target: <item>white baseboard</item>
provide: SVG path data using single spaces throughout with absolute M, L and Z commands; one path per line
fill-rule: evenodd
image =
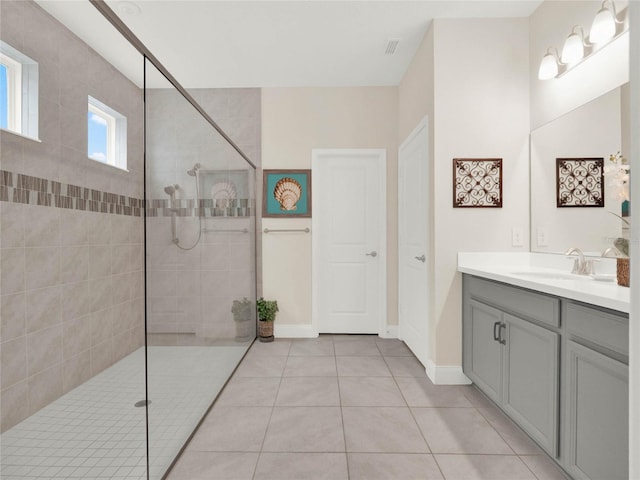
M 274 336 L 277 338 L 314 338 L 318 337 L 318 332 L 309 324 L 302 324 L 298 325 L 294 324 L 279 324 L 275 321 L 274 326 Z
M 432 360 L 428 360 L 426 367 L 426 371 L 427 375 L 432 382 L 437 385 L 467 385 L 472 383 L 470 379 L 463 373 L 461 366 L 437 366 Z
M 277 338 L 315 338 L 319 336 L 318 332 L 309 324 L 278 324 L 277 321 L 274 325 L 274 336 Z M 387 327 L 385 332 L 379 334 L 380 338 L 393 339 L 398 337 L 398 326 L 392 325 Z
M 379 334 L 379 337 L 382 338 L 390 339 L 394 339 L 398 338 L 398 326 L 396 325 L 387 325 L 386 329 L 387 330 Z

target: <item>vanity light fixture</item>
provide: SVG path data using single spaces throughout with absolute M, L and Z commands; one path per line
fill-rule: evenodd
M 618 19 L 615 4 L 612 0 L 604 0 L 601 8 L 597 13 L 592 24 L 589 36 L 589 41 L 593 44 L 601 44 L 611 39 L 615 36 L 617 29 L 617 24 L 624 23 Z M 607 3 L 611 3 L 611 10 L 606 7 Z
M 577 25 L 573 27 L 571 34 L 566 39 L 562 50 L 561 61 L 566 64 L 572 65 L 580 61 L 585 55 L 585 47 L 589 47 L 591 44 L 586 43 L 584 37 L 584 29 L 580 26 Z
M 538 75 L 539 80 L 546 80 L 557 77 L 559 73 L 559 67 L 564 64 L 559 60 L 558 55 L 558 50 L 554 47 L 549 47 L 540 64 Z
M 626 29 L 617 26 L 625 23 L 625 19 L 619 19 L 614 0 L 604 0 L 600 9 L 596 14 L 587 40 L 583 27 L 578 25 L 574 26 L 564 43 L 560 56 L 555 48 L 549 48 L 541 61 L 538 73 L 539 80 L 547 80 L 560 77 L 594 53 L 598 51 L 618 37 L 625 33 Z M 610 8 L 606 5 L 610 3 Z

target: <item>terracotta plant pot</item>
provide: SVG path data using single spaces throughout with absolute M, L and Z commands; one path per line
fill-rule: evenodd
M 617 258 L 617 281 L 618 285 L 622 286 L 629 287 L 630 283 L 630 258 Z

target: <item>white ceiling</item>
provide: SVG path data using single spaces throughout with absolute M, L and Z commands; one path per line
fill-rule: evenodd
M 236 87 L 331 86 L 371 86 L 398 85 L 433 18 L 528 17 L 543 0 L 523 0 L 359 1 L 271 1 L 141 0 L 131 1 L 107 0 L 108 4 L 173 75 L 187 88 Z M 141 76 L 141 58 L 130 52 L 102 21 L 87 0 L 39 0 L 38 3 L 139 84 Z M 395 55 L 385 55 L 388 39 L 401 39 Z

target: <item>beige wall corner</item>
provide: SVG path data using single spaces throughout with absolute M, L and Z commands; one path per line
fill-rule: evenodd
M 428 160 L 429 164 L 429 178 L 432 179 L 429 188 L 430 206 L 429 211 L 425 211 L 430 225 L 434 225 L 434 205 L 435 199 L 433 193 L 434 165 L 434 127 L 436 120 L 434 113 L 434 30 L 432 24 L 425 35 L 422 42 L 412 60 L 398 88 L 398 145 L 401 145 L 425 116 L 428 118 L 429 134 Z M 431 269 L 429 273 L 429 283 L 433 290 L 434 280 L 434 228 L 429 230 L 431 237 L 428 243 L 430 247 L 429 256 Z M 431 334 L 429 340 L 429 350 L 432 361 L 433 354 L 436 350 L 436 336 Z M 433 322 L 434 318 L 433 302 L 431 302 L 429 314 L 426 321 Z M 433 298 L 432 290 L 428 295 Z
M 266 169 L 311 169 L 311 149 L 368 148 L 382 148 L 387 150 L 387 164 L 388 232 L 387 236 L 388 324 L 397 325 L 397 143 L 398 91 L 397 87 L 347 87 L 343 88 L 264 88 L 262 93 L 262 166 Z M 262 234 L 263 260 L 263 296 L 278 300 L 280 308 L 277 322 L 282 325 L 311 325 L 311 261 L 311 235 L 302 233 L 290 234 Z M 310 219 L 275 219 L 267 218 L 262 220 L 262 228 L 303 228 L 312 226 Z M 283 332 L 294 332 L 300 329 L 284 329 Z M 322 207 L 314 204 L 314 211 Z
M 510 19 L 434 20 L 435 69 L 435 110 L 437 117 L 434 127 L 435 261 L 434 297 L 435 319 L 432 323 L 431 334 L 436 343 L 435 363 L 439 365 L 459 365 L 461 360 L 461 276 L 457 272 L 457 251 L 528 251 L 529 177 L 528 169 L 529 97 L 528 20 L 524 18 Z M 452 158 L 503 158 L 503 208 L 452 208 Z M 511 230 L 515 226 L 524 232 L 525 244 L 521 247 L 511 247 Z

